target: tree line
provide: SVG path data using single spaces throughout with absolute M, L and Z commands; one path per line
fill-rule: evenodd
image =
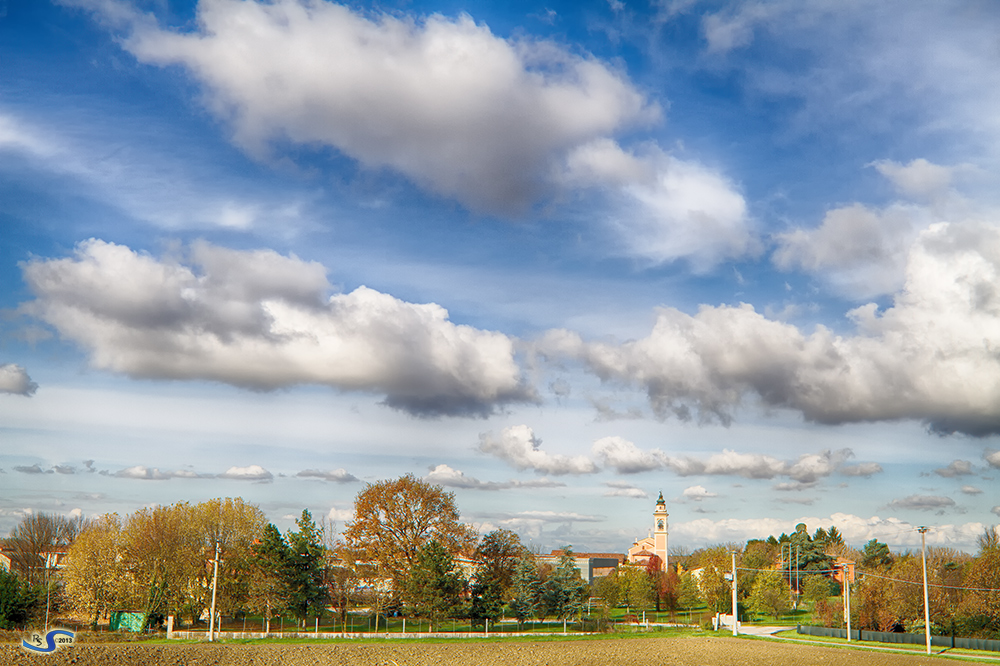
M 344 624 L 350 609 L 364 606 L 377 622 L 391 614 L 413 614 L 436 624 L 447 618 L 466 618 L 479 625 L 499 619 L 507 606 L 520 622 L 533 618 L 568 618 L 580 612 L 590 592 L 569 551 L 555 566 L 540 566 L 515 532 L 499 529 L 482 536 L 462 522 L 452 494 L 409 475 L 368 485 L 355 499 L 355 516 L 338 539 L 331 525 L 317 525 L 307 509 L 284 535 L 257 507 L 240 499 L 217 499 L 197 504 L 181 503 L 144 509 L 125 516 L 110 514 L 85 522 L 44 514 L 29 515 L 4 541 L 4 552 L 17 553 L 11 574 L 0 574 L 0 627 L 23 626 L 39 608 L 47 584 L 52 611 L 82 615 L 94 629 L 116 611 L 140 612 L 152 628 L 173 615 L 178 627 L 202 622 L 211 601 L 214 565 L 218 553 L 217 612 L 230 617 L 261 617 L 267 632 L 275 618 L 291 618 L 303 626 L 311 619 L 334 614 Z M 68 546 L 65 568 L 52 579 L 45 569 L 44 551 Z M 35 539 L 39 524 L 56 529 Z
M 739 612 L 774 618 L 797 611 L 799 620 L 843 627 L 843 590 L 834 575 L 837 560 L 854 562 L 857 578 L 851 585 L 851 625 L 859 629 L 923 631 L 922 563 L 920 552 L 893 553 L 875 538 L 858 551 L 847 545 L 835 527 L 809 533 L 802 524 L 793 533 L 690 551 L 674 549 L 667 572 L 655 556 L 642 565 L 623 565 L 590 585 L 582 579 L 568 548 L 553 564 L 542 564 L 510 530 L 499 529 L 481 536 L 461 521 L 453 494 L 409 475 L 368 485 L 355 497 L 353 518 L 338 537 L 331 524 L 317 524 L 306 509 L 285 534 L 268 522 L 260 509 L 237 498 L 142 509 L 126 516 L 111 514 L 87 521 L 43 514 L 28 515 L 3 541 L 4 553 L 11 557 L 11 574 L 0 573 L 0 627 L 22 626 L 49 601 L 52 612 L 67 611 L 84 617 L 95 627 L 115 611 L 141 612 L 154 627 L 172 614 L 180 625 L 201 622 L 210 604 L 213 566 L 218 546 L 219 573 L 215 604 L 222 615 L 260 617 L 267 632 L 275 618 L 294 619 L 301 627 L 312 618 L 333 616 L 344 626 L 351 609 L 366 608 L 377 627 L 391 615 L 418 616 L 438 627 L 447 618 L 465 618 L 478 627 L 506 615 L 520 623 L 548 618 L 564 620 L 579 616 L 589 600 L 598 602 L 594 615 L 601 618 L 622 607 L 627 615 L 647 610 L 731 612 L 730 571 L 736 553 Z M 984 530 L 975 556 L 947 548 L 928 548 L 931 620 L 936 634 L 1000 637 L 1000 546 L 995 528 Z M 54 579 L 41 553 L 60 546 L 70 548 L 66 566 Z

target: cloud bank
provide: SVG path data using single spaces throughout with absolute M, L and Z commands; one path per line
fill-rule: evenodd
M 188 261 L 157 258 L 93 238 L 78 245 L 72 258 L 33 260 L 23 265 L 24 278 L 37 299 L 21 307 L 88 351 L 92 366 L 140 378 L 217 381 L 254 390 L 271 390 L 298 384 L 319 384 L 345 390 L 384 393 L 386 405 L 420 416 L 458 415 L 485 416 L 506 403 L 534 401 L 534 391 L 524 384 L 514 356 L 513 340 L 504 335 L 449 322 L 447 311 L 435 304 L 410 304 L 366 287 L 328 297 L 324 266 L 268 250 L 236 251 L 199 242 L 191 246 Z
M 699 270 L 758 249 L 740 188 L 718 171 L 695 160 L 676 157 L 647 141 L 639 152 L 619 146 L 614 136 L 661 121 L 661 110 L 619 68 L 553 42 L 522 37 L 503 38 L 469 16 L 423 16 L 356 11 L 333 2 L 201 0 L 193 30 L 171 30 L 114 2 L 88 3 L 107 22 L 127 31 L 122 45 L 143 64 L 183 67 L 202 87 L 207 108 L 231 128 L 233 142 L 253 157 L 268 158 L 284 144 L 331 147 L 370 170 L 392 169 L 431 193 L 458 201 L 475 212 L 517 216 L 542 201 L 598 191 L 600 222 L 618 237 L 618 251 L 656 264 L 686 257 Z
M 1000 432 L 1000 356 L 995 352 L 1000 343 L 1000 228 L 971 222 L 963 224 L 935 224 L 922 232 L 908 254 L 905 287 L 895 296 L 892 306 L 882 311 L 872 302 L 847 313 L 857 329 L 852 335 L 839 335 L 821 325 L 809 334 L 792 325 L 768 319 L 746 304 L 735 306 L 702 306 L 694 316 L 672 308 L 661 308 L 650 336 L 627 343 L 587 342 L 569 330 L 550 331 L 538 346 L 549 356 L 577 358 L 602 380 L 644 388 L 657 416 L 730 423 L 734 412 L 750 397 L 766 408 L 785 408 L 800 412 L 807 420 L 826 424 L 913 419 L 926 423 L 935 432 L 985 436 Z
M 868 476 L 882 471 L 877 463 L 864 463 L 854 466 L 844 465 L 854 454 L 850 449 L 828 450 L 812 454 L 802 454 L 796 461 L 785 461 L 765 454 L 740 452 L 727 449 L 703 459 L 690 456 L 671 456 L 658 449 L 644 450 L 624 438 L 614 436 L 600 439 L 594 442 L 592 449 L 594 457 L 621 474 L 631 474 L 664 469 L 669 469 L 679 476 L 721 475 L 736 476 L 751 479 L 773 479 L 780 476 L 790 477 L 796 483 L 783 489 L 795 489 L 814 484 L 820 479 L 839 472 L 848 476 Z

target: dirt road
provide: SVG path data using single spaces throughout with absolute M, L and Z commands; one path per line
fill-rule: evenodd
M 652 664 L 658 666 L 747 666 L 781 664 L 840 666 L 911 666 L 931 662 L 926 656 L 865 652 L 818 646 L 712 637 L 708 638 L 664 638 L 544 642 L 430 643 L 416 641 L 356 644 L 246 645 L 170 644 L 166 645 L 122 644 L 79 644 L 48 655 L 28 654 L 17 645 L 0 645 L 0 664 L 14 666 L 75 664 L 79 666 L 174 666 L 187 665 L 210 666 L 303 666 L 316 664 L 354 666 L 447 666 L 453 664 L 495 666 L 603 666 L 627 664 Z

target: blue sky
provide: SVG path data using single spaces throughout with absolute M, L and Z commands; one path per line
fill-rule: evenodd
M 995 47 L 1000 11 L 992 3 L 826 2 L 360 3 L 235 1 L 11 0 L 0 13 L 0 532 L 31 510 L 89 515 L 232 494 L 259 504 L 281 528 L 305 506 L 342 527 L 364 482 L 411 473 L 454 490 L 464 518 L 483 530 L 508 526 L 536 546 L 621 551 L 649 530 L 655 495 L 668 497 L 672 544 L 688 548 L 791 531 L 796 523 L 839 528 L 854 546 L 876 537 L 899 549 L 917 545 L 916 525 L 932 526 L 930 543 L 971 550 L 981 529 L 1000 520 L 1000 306 L 998 192 L 1000 65 Z

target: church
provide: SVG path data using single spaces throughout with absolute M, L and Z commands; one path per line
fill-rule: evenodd
M 595 579 L 611 574 L 623 563 L 645 566 L 653 556 L 659 557 L 661 571 L 666 571 L 668 564 L 668 514 L 662 492 L 660 492 L 653 514 L 653 528 L 647 537 L 636 540 L 625 555 L 618 553 L 595 553 L 585 552 L 573 553 L 574 561 L 581 573 L 581 577 L 589 583 L 593 583 Z M 556 567 L 565 550 L 554 550 L 549 554 L 535 555 L 536 561 Z
M 627 562 L 644 565 L 654 556 L 658 557 L 661 571 L 666 571 L 668 564 L 668 514 L 663 496 L 661 491 L 657 500 L 653 516 L 653 529 L 648 537 L 636 540 L 628 550 Z

